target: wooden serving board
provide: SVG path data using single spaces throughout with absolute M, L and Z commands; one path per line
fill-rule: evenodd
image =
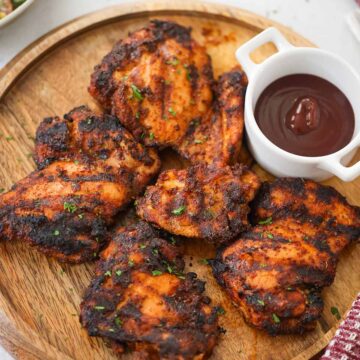
M 151 2 L 107 9 L 75 20 L 49 33 L 26 49 L 0 72 L 0 188 L 7 189 L 35 168 L 30 154 L 33 150 L 33 138 L 37 126 L 43 117 L 63 114 L 78 105 L 89 104 L 93 109 L 97 106 L 87 92 L 87 88 L 93 67 L 111 48 L 115 41 L 126 36 L 128 32 L 140 28 L 153 18 L 170 19 L 193 28 L 193 36 L 201 43 L 205 44 L 212 59 L 216 76 L 236 64 L 234 52 L 238 46 L 269 26 L 277 26 L 293 44 L 300 46 L 313 46 L 310 42 L 285 27 L 258 16 L 238 9 L 207 4 L 197 1 L 190 2 L 174 0 L 165 3 Z M 0 341 L 18 359 L 96 360 L 117 358 L 103 340 L 88 337 L 78 320 L 79 306 L 82 294 L 90 280 L 94 264 L 86 264 L 74 266 L 60 264 L 31 249 L 20 241 L 0 244 Z M 240 314 L 215 282 L 208 266 L 199 264 L 199 259 L 213 256 L 214 250 L 198 242 L 188 242 L 186 246 L 187 269 L 195 272 L 207 282 L 206 290 L 216 304 L 221 304 L 227 312 L 221 319 L 221 324 L 227 331 L 216 348 L 212 358 L 225 360 L 236 359 L 308 359 L 327 345 L 340 322 L 331 314 L 330 307 L 335 306 L 345 315 L 360 288 L 360 274 L 359 269 L 360 247 L 355 245 L 347 249 L 341 257 L 334 285 L 324 291 L 325 307 L 323 314 L 314 331 L 301 336 L 287 336 L 271 337 L 246 325 Z M 360 179 L 351 183 L 344 183 L 334 178 L 328 182 L 348 198 L 351 203 L 360 205 Z M 260 62 L 275 50 L 268 44 L 255 53 L 254 58 Z M 180 163 L 172 154 L 164 153 L 167 167 Z M 264 180 L 269 176 L 255 164 L 254 168 Z M 119 214 L 120 222 L 125 214 Z M 134 355 L 126 355 L 127 360 Z

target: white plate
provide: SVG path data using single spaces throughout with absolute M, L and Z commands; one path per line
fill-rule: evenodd
M 34 0 L 26 0 L 23 4 L 18 7 L 13 11 L 0 20 L 0 28 L 6 25 L 22 13 L 32 4 Z

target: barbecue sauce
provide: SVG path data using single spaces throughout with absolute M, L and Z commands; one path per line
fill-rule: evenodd
M 255 118 L 260 129 L 268 139 L 281 148 L 291 153 L 303 156 L 324 156 L 338 151 L 350 142 L 354 131 L 355 120 L 353 108 L 343 92 L 327 80 L 313 75 L 301 74 L 283 76 L 272 83 L 263 91 L 258 100 L 255 109 Z

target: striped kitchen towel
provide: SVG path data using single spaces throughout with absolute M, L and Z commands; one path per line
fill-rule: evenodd
M 360 292 L 357 298 L 353 304 L 351 309 L 337 331 L 336 332 L 334 337 L 329 344 L 324 354 L 321 358 L 321 360 L 360 360 Z

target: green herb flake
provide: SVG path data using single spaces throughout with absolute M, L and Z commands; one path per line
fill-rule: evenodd
M 60 231 L 58 230 L 54 230 L 53 234 L 56 236 L 60 235 Z
M 194 142 L 196 144 L 203 144 L 203 140 L 197 139 L 195 139 Z
M 165 80 L 165 84 L 168 85 L 172 84 L 171 83 L 171 81 L 169 80 Z
M 263 268 L 267 266 L 268 265 L 264 263 L 260 263 L 259 266 L 261 268 Z
M 60 269 L 59 273 L 61 274 L 59 275 L 64 275 L 65 273 L 66 272 L 62 269 Z
M 148 246 L 145 244 L 141 244 L 140 247 L 140 249 L 144 249 Z
M 153 250 L 152 248 L 152 252 L 154 255 L 158 255 L 159 253 L 158 249 L 154 248 Z
M 267 225 L 272 224 L 272 218 L 271 216 L 266 219 L 262 220 L 257 223 L 260 225 Z
M 5 188 L 0 188 L 0 193 L 3 193 L 5 190 Z
M 7 136 L 4 138 L 8 141 L 10 141 L 14 140 L 13 136 Z
M 338 321 L 339 319 L 340 321 L 341 317 L 340 313 L 337 307 L 331 307 L 331 313 L 335 316 Z
M 89 124 L 89 126 L 92 122 L 92 119 L 90 118 L 88 119 L 87 120 L 87 124 Z
M 155 137 L 153 132 L 150 132 L 149 135 L 149 139 L 151 140 L 155 139 L 153 138 Z
M 113 332 L 112 333 L 116 331 L 112 328 L 109 328 L 109 332 Z
M 64 210 L 69 211 L 67 212 L 73 213 L 77 210 L 77 206 L 75 204 L 68 202 L 64 202 Z
M 137 120 L 140 119 L 140 113 L 138 110 L 135 114 L 135 117 Z
M 291 287 L 287 287 L 286 290 L 289 291 L 293 291 L 295 290 Z
M 114 273 L 118 276 L 121 276 L 122 274 L 122 270 L 118 270 Z
M 176 116 L 176 112 L 171 106 L 170 108 L 169 106 L 168 111 L 172 116 Z
M 180 59 L 174 58 L 170 60 L 168 60 L 167 59 L 166 64 L 169 65 L 175 66 L 179 64 L 180 61 L 178 60 Z
M 272 233 L 268 232 L 267 231 L 266 235 L 269 239 L 273 239 L 274 237 Z
M 145 133 L 142 133 L 140 137 L 142 138 L 140 139 L 144 139 L 145 137 Z
M 259 305 L 264 306 L 265 306 L 265 302 L 262 300 L 258 299 L 257 302 Z
M 134 261 L 132 260 L 128 260 L 128 264 L 130 267 L 134 266 Z
M 174 272 L 172 268 L 168 263 L 167 265 L 167 271 L 171 274 Z
M 186 209 L 186 207 L 187 206 L 183 205 L 179 207 L 173 210 L 172 209 L 172 214 L 176 215 L 180 215 L 183 214 Z
M 104 276 L 112 277 L 111 276 L 112 274 L 110 270 L 109 270 L 105 272 Z
M 179 274 L 176 276 L 180 279 L 185 280 L 186 279 L 185 275 Z
M 170 240 L 171 244 L 175 245 L 176 243 L 176 241 L 174 237 L 172 236 L 171 235 Z
M 218 307 L 217 311 L 217 315 L 219 316 L 227 314 L 226 313 L 226 312 L 222 307 Z
M 158 270 L 153 270 L 152 273 L 153 276 L 157 276 L 162 275 L 162 271 Z
M 80 214 L 77 216 L 81 219 L 83 219 L 84 215 L 85 214 Z
M 131 85 L 132 93 L 132 97 L 133 97 L 138 100 L 140 101 L 143 100 L 143 97 L 140 90 L 136 85 L 132 84 Z
M 94 306 L 94 309 L 99 310 L 103 310 L 106 308 L 103 306 Z
M 117 326 L 121 327 L 123 323 L 123 321 L 118 317 L 116 317 L 114 321 Z
M 279 317 L 274 313 L 272 314 L 272 318 L 274 322 L 274 323 L 279 324 L 281 321 Z
M 208 265 L 209 264 L 208 260 L 204 258 L 205 259 L 201 259 L 197 262 L 200 264 L 204 265 Z

